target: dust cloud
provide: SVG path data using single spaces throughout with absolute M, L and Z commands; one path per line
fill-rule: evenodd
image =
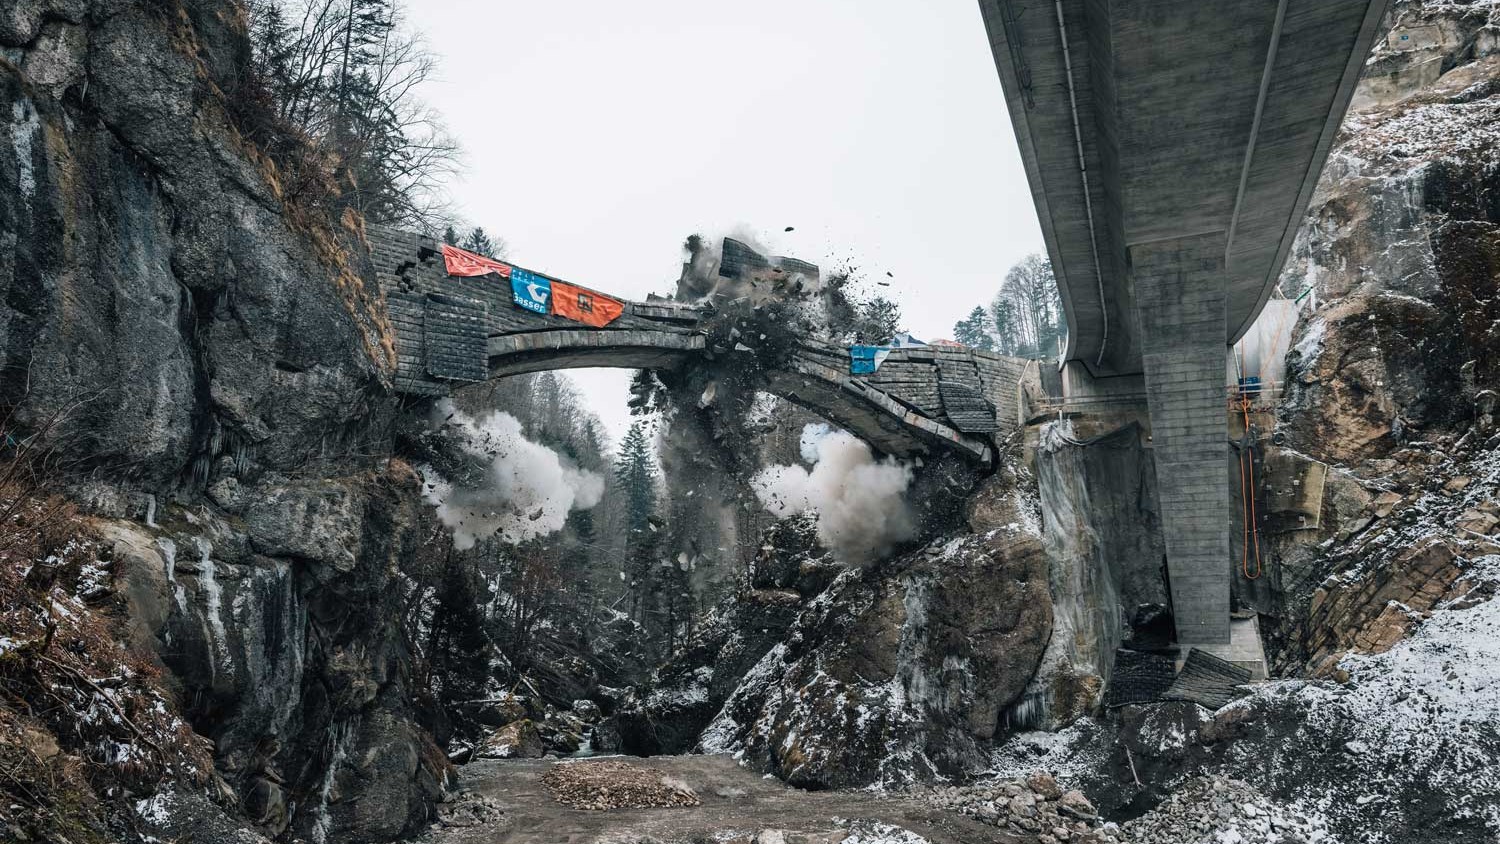
M 425 471 L 425 498 L 436 507 L 439 519 L 452 533 L 455 550 L 471 549 L 478 539 L 495 535 L 513 544 L 560 531 L 571 511 L 588 509 L 598 504 L 604 492 L 604 479 L 597 473 L 582 470 L 550 448 L 525 438 L 519 420 L 505 412 L 493 412 L 477 418 L 455 409 L 451 401 L 443 400 L 435 406 L 429 425 L 449 437 L 465 455 L 484 463 L 484 469 L 467 482 L 454 482 L 431 470 Z
M 779 519 L 805 513 L 816 513 L 820 541 L 848 562 L 864 564 L 879 560 L 898 543 L 916 535 L 916 516 L 904 496 L 912 480 L 912 467 L 895 460 L 876 460 L 869 447 L 848 433 L 819 423 L 805 426 L 800 442 L 803 459 L 812 465 L 811 470 L 798 465 L 774 466 L 763 470 L 752 479 L 752 486 L 764 507 Z

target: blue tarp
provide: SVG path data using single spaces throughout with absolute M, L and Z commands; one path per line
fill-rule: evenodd
M 870 374 L 875 373 L 890 351 L 889 347 L 861 345 L 852 345 L 850 349 L 851 360 L 850 367 L 850 373 L 855 375 Z
M 515 267 L 511 273 L 511 283 L 514 303 L 523 308 L 541 314 L 546 314 L 550 312 L 551 287 L 550 280 L 543 276 Z

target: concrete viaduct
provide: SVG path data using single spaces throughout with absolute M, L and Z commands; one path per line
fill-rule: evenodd
M 492 275 L 468 278 L 447 276 L 438 243 L 428 236 L 373 226 L 368 233 L 380 288 L 396 334 L 396 388 L 408 394 L 435 396 L 467 383 L 537 371 L 595 367 L 674 369 L 716 357 L 756 354 L 752 349 L 715 348 L 708 329 L 714 313 L 708 308 L 663 300 L 625 303 L 624 314 L 603 328 L 592 328 L 553 314 L 538 314 L 514 306 L 509 282 Z M 849 349 L 809 337 L 798 339 L 795 349 L 762 372 L 762 389 L 800 405 L 860 437 L 881 453 L 907 458 L 946 449 L 985 466 L 995 461 L 995 438 L 1017 427 L 1020 411 L 1020 387 L 1028 361 L 959 348 L 935 346 L 894 349 L 874 374 L 851 376 Z
M 1227 643 L 1230 607 L 1229 510 L 1225 400 L 1227 351 L 1251 326 L 1274 288 L 1384 14 L 1387 0 L 980 0 L 980 6 L 1070 329 L 1062 376 L 1065 395 L 1144 394 L 1150 412 L 1172 597 L 1180 642 Z

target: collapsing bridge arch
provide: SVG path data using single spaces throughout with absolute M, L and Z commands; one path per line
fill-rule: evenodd
M 396 388 L 408 394 L 438 396 L 464 384 L 537 371 L 576 368 L 678 369 L 710 355 L 706 309 L 670 301 L 624 302 L 623 313 L 603 328 L 589 327 L 554 314 L 540 314 L 512 305 L 510 285 L 494 276 L 448 277 L 435 240 L 418 234 L 372 227 L 370 239 L 380 287 L 396 334 Z M 995 461 L 995 437 L 1015 429 L 1019 415 L 1019 389 L 1027 361 L 956 347 L 933 346 L 892 349 L 876 373 L 851 375 L 849 350 L 806 336 L 764 372 L 760 387 L 828 419 L 884 453 L 903 458 L 949 450 L 984 466 Z M 728 354 L 754 354 L 741 348 Z

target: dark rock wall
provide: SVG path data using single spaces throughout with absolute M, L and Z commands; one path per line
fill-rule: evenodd
M 11 6 L 0 79 L 8 114 L 0 129 L 0 222 L 7 241 L 0 255 L 0 399 L 22 405 L 25 419 L 37 423 L 66 410 L 62 432 L 81 460 L 158 493 L 205 476 L 213 457 L 246 450 L 266 467 L 291 468 L 302 462 L 362 407 L 378 372 L 334 277 L 307 236 L 289 227 L 273 168 L 259 160 L 228 123 L 219 97 L 247 51 L 231 4 L 61 3 L 39 1 Z
M 1140 426 L 1134 423 L 1097 437 L 1076 439 L 1065 421 L 1044 425 L 1034 457 L 1043 519 L 1043 540 L 1049 556 L 1050 588 L 1055 617 L 1055 631 L 1043 667 L 1007 720 L 1016 728 L 1056 728 L 1096 708 L 1109 677 L 1113 657 L 1136 610 L 1144 605 L 1170 606 L 1163 569 L 1165 553 L 1156 502 L 1154 465 Z
M 1292 340 L 1286 396 L 1275 421 L 1288 450 L 1329 464 L 1320 531 L 1293 532 L 1277 539 L 1289 611 L 1271 643 L 1283 668 L 1327 671 L 1348 649 L 1384 651 L 1411 629 L 1432 606 L 1464 593 L 1463 574 L 1495 550 L 1493 514 L 1500 512 L 1491 457 L 1500 443 L 1493 414 L 1500 385 L 1500 115 L 1500 34 L 1487 4 L 1402 2 L 1392 7 L 1390 37 L 1377 46 L 1281 282 L 1290 296 L 1306 290 L 1310 302 Z
M 799 610 L 791 627 L 745 674 L 704 731 L 698 746 L 702 751 L 737 751 L 796 786 L 819 788 L 922 782 L 940 775 L 961 775 L 983 764 L 983 747 L 1000 732 L 1002 712 L 1020 696 L 1035 672 L 1052 633 L 1053 613 L 1034 495 L 1025 477 L 1004 468 L 984 484 L 967 513 L 970 525 L 870 568 L 845 570 L 811 600 L 791 589 L 785 599 Z
M 322 840 L 385 841 L 425 821 L 443 771 L 408 712 L 407 659 L 392 587 L 420 508 L 415 475 L 381 458 L 393 404 L 381 384 L 385 361 L 375 315 L 362 297 L 357 221 L 335 223 L 290 209 L 276 169 L 243 140 L 227 115 L 249 51 L 238 10 L 226 0 L 18 0 L 0 8 L 0 396 L 20 432 L 52 427 L 74 496 L 90 505 L 120 560 L 134 646 L 155 653 L 179 691 L 181 709 L 197 730 L 213 739 L 220 771 L 263 831 Z

